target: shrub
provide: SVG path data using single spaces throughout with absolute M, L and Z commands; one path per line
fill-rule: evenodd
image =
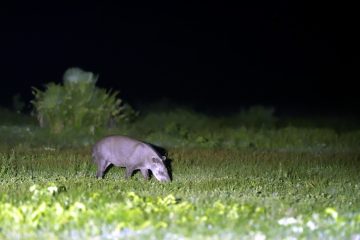
M 89 129 L 93 133 L 96 128 L 117 124 L 117 123 L 131 120 L 132 117 L 136 116 L 136 112 L 128 105 L 124 104 L 118 96 L 118 91 L 108 91 L 95 86 L 98 77 L 91 72 L 84 71 L 79 68 L 70 68 L 64 73 L 63 80 L 63 84 L 50 83 L 46 85 L 46 89 L 43 91 L 33 87 L 33 94 L 35 98 L 31 102 L 35 108 L 38 120 L 41 127 L 49 127 L 53 133 L 58 133 L 65 128 L 75 129 L 84 128 Z
M 25 107 L 25 103 L 22 101 L 21 96 L 18 92 L 17 94 L 15 94 L 12 98 L 12 104 L 13 110 L 14 110 L 19 114 L 23 111 Z
M 241 123 L 246 126 L 253 127 L 264 127 L 269 128 L 274 126 L 277 120 L 275 116 L 274 115 L 274 108 L 272 108 L 261 106 L 253 106 L 251 107 L 245 111 L 240 112 L 239 116 L 238 116 Z

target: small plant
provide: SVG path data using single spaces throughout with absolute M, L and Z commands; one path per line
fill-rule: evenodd
M 165 127 L 165 132 L 168 134 L 180 137 L 184 139 L 187 139 L 189 135 L 189 130 L 185 127 L 178 123 L 174 122 L 169 122 Z
M 22 101 L 21 96 L 18 92 L 17 94 L 15 94 L 12 98 L 12 102 L 13 108 L 16 112 L 16 113 L 20 114 L 24 109 L 25 105 L 26 104 Z
M 242 111 L 239 116 L 240 120 L 245 126 L 254 127 L 273 127 L 275 124 L 277 120 L 275 116 L 274 115 L 274 108 L 272 108 L 261 106 L 253 106 L 246 110 L 247 111 Z
M 128 104 L 123 104 L 122 100 L 118 97 L 118 91 L 109 91 L 96 87 L 96 82 L 99 77 L 91 72 L 84 71 L 79 68 L 70 68 L 64 73 L 63 80 L 63 84 L 48 83 L 46 86 L 45 92 L 33 87 L 33 94 L 35 99 L 31 102 L 35 108 L 38 121 L 41 127 L 49 127 L 53 133 L 60 133 L 64 128 L 77 129 L 86 127 L 92 134 L 96 128 L 117 124 L 117 123 L 131 120 L 137 114 Z

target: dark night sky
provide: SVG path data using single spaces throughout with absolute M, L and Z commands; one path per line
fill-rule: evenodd
M 69 67 L 77 66 L 100 75 L 98 86 L 120 90 L 123 97 L 131 103 L 154 101 L 165 98 L 181 103 L 213 109 L 234 109 L 251 104 L 273 105 L 277 108 L 304 111 L 324 110 L 330 112 L 359 112 L 359 92 L 355 86 L 355 80 L 359 80 L 359 55 L 354 46 L 360 42 L 356 37 L 355 10 L 326 5 L 319 6 L 290 3 L 286 1 L 248 1 L 236 6 L 217 3 L 178 5 L 174 3 L 166 5 L 122 6 L 108 3 L 87 1 L 83 4 L 56 4 L 52 1 L 46 4 L 32 5 L 32 2 L 0 7 L 0 27 L 1 105 L 10 107 L 13 94 L 20 93 L 26 101 L 31 98 L 31 86 L 39 87 L 50 81 L 60 82 L 64 71 Z

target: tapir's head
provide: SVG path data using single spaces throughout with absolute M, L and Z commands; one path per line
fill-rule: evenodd
M 162 182 L 166 182 L 170 181 L 170 178 L 166 167 L 164 163 L 167 157 L 163 156 L 161 158 L 157 156 L 153 156 L 151 159 L 151 165 L 150 169 L 157 180 L 158 180 Z

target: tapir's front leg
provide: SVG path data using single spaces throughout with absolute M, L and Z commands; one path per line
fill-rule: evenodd
M 141 172 L 145 180 L 148 180 L 149 178 L 149 170 L 147 169 L 140 169 Z
M 126 173 L 125 178 L 127 179 L 131 178 L 132 174 L 135 169 L 132 167 L 126 167 Z

